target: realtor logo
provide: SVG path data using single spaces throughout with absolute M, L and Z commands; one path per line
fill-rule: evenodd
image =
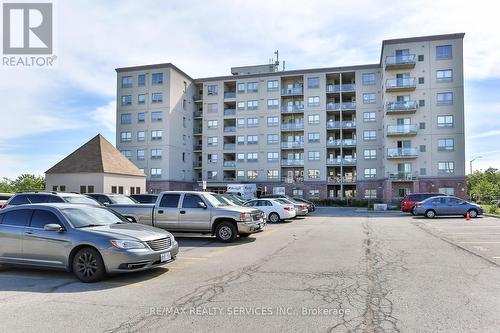
M 3 3 L 3 55 L 48 54 L 52 54 L 53 48 L 53 18 L 52 3 Z

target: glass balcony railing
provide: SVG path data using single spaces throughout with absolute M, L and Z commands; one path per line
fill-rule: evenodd
M 328 129 L 347 128 L 355 128 L 356 126 L 356 122 L 354 121 L 341 121 L 343 122 L 337 121 L 328 121 L 326 125 L 326 126 Z
M 356 139 L 347 139 L 339 140 L 341 139 L 337 139 L 335 140 L 328 140 L 327 143 L 327 147 L 338 147 L 342 145 L 343 146 L 355 146 L 356 144 Z
M 348 183 L 352 183 L 356 182 L 356 180 L 355 176 L 346 176 L 342 177 L 338 176 L 332 176 L 328 177 L 328 183 L 333 184 Z
M 303 177 L 282 177 L 282 182 L 287 183 L 303 183 L 304 179 Z
M 236 92 L 224 92 L 224 98 L 235 98 L 236 96 Z
M 415 54 L 406 54 L 408 55 L 403 55 L 387 56 L 385 60 L 385 63 L 386 67 L 399 66 L 397 67 L 404 66 L 414 66 L 416 63 L 416 58 Z
M 284 113 L 302 112 L 304 111 L 304 105 L 300 104 L 301 105 L 294 105 L 284 106 L 281 108 L 281 112 Z
M 193 163 L 193 167 L 196 168 L 198 168 L 202 167 L 202 162 L 200 161 L 194 161 Z
M 341 106 L 341 104 L 339 103 L 329 102 L 331 103 L 327 103 L 326 108 L 326 110 L 332 111 L 333 109 L 333 111 L 340 110 Z
M 410 77 L 406 78 L 386 79 L 386 90 L 397 90 L 402 89 L 400 90 L 408 89 L 412 89 L 416 87 L 416 79 L 413 77 Z
M 201 111 L 195 111 L 194 110 L 193 115 L 195 118 L 199 118 L 203 116 L 203 112 Z
M 356 102 L 354 101 L 350 101 L 352 102 L 347 102 L 339 103 L 333 102 L 327 103 L 326 108 L 326 110 L 331 111 L 336 111 L 341 109 L 346 110 L 352 110 L 356 109 Z
M 235 177 L 225 176 L 223 178 L 224 181 L 230 181 L 228 182 L 235 181 L 236 179 Z
M 202 150 L 202 145 L 200 144 L 198 145 L 194 145 L 193 148 L 195 150 Z
M 284 130 L 303 130 L 304 128 L 304 123 L 284 123 L 282 124 L 281 125 L 281 129 Z
M 201 134 L 202 132 L 202 128 L 194 128 L 193 130 L 194 134 Z
M 226 150 L 235 150 L 236 145 L 233 143 L 224 143 L 223 145 L 223 149 Z
M 339 157 L 335 158 L 328 158 L 327 161 L 327 165 L 338 165 L 342 164 L 343 165 L 355 165 L 356 163 L 356 159 L 354 158 L 342 158 Z
M 236 115 L 236 109 L 225 109 L 224 112 L 224 116 L 232 116 Z
M 397 173 L 389 173 L 389 180 L 409 181 L 412 181 L 417 179 L 417 176 L 414 174 L 410 172 L 399 172 Z
M 232 160 L 227 160 L 223 162 L 223 166 L 226 167 L 236 167 L 236 162 L 234 160 L 230 161 Z
M 287 95 L 299 95 L 303 94 L 304 88 L 303 90 L 303 86 L 296 86 L 298 87 L 287 88 L 283 88 L 281 92 L 281 94 L 286 96 Z
M 417 130 L 418 128 L 416 124 L 407 124 L 405 125 L 388 125 L 387 128 L 387 135 L 410 135 L 417 134 Z
M 302 159 L 282 159 L 281 161 L 281 165 L 284 166 L 303 166 L 304 164 L 304 160 Z
M 303 141 L 291 142 L 285 141 L 287 142 L 282 142 L 281 145 L 282 148 L 304 148 L 304 143 Z
M 234 126 L 225 126 L 223 130 L 226 133 L 230 132 L 234 132 L 236 131 L 236 127 Z
M 387 151 L 387 157 L 390 158 L 408 158 L 417 157 L 418 155 L 418 150 L 415 148 L 388 148 Z
M 386 111 L 388 112 L 409 111 L 414 111 L 416 110 L 418 105 L 416 101 L 398 101 L 394 102 L 388 102 L 386 105 Z

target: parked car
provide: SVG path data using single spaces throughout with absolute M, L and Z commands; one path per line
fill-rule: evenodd
M 2 209 L 4 204 L 6 203 L 8 199 L 10 199 L 13 195 L 14 194 L 6 193 L 0 193 L 0 209 Z
M 245 201 L 240 198 L 236 195 L 230 194 L 220 194 L 220 197 L 224 198 L 227 201 L 237 206 L 245 206 Z
M 139 203 L 155 203 L 158 197 L 158 195 L 156 194 L 133 194 L 129 196 L 131 198 Z
M 47 203 L 61 203 L 65 202 L 68 203 L 81 204 L 96 205 L 100 205 L 100 203 L 92 198 L 85 195 L 75 193 L 61 192 L 28 192 L 24 193 L 18 193 L 12 196 L 1 208 L 6 208 L 11 206 L 15 206 L 28 204 Z
M 266 214 L 268 220 L 273 223 L 276 223 L 282 220 L 294 218 L 296 214 L 294 206 L 291 204 L 284 204 L 274 199 L 256 199 L 248 201 L 244 204 L 249 207 L 254 207 L 262 211 Z
M 51 203 L 16 206 L 0 210 L 0 264 L 22 265 L 64 269 L 74 273 L 82 282 L 94 282 L 103 278 L 108 274 L 139 271 L 165 264 L 174 260 L 178 252 L 178 244 L 170 233 L 160 229 L 129 222 L 118 214 L 102 206 L 96 206 L 61 203 Z
M 273 199 L 283 204 L 290 204 L 294 206 L 296 212 L 296 216 L 306 216 L 308 213 L 309 212 L 306 204 L 299 202 L 296 201 L 292 199 L 279 198 L 275 199 Z
M 116 205 L 109 205 L 113 210 L 138 223 L 154 226 L 174 232 L 189 232 L 215 235 L 221 242 L 233 242 L 237 236 L 246 237 L 253 233 L 262 231 L 265 225 L 264 217 L 262 212 L 254 208 L 235 206 L 228 206 L 226 201 L 218 194 L 209 192 L 187 191 L 168 191 L 160 193 L 155 205 L 146 204 Z
M 315 204 L 313 202 L 303 199 L 304 198 L 293 197 L 293 200 L 298 202 L 305 203 L 307 206 L 309 212 L 311 212 L 315 211 Z
M 428 198 L 436 196 L 440 196 L 442 194 L 436 193 L 417 193 L 413 194 L 408 194 L 404 196 L 401 205 L 401 211 L 404 212 L 408 212 L 412 214 L 412 215 L 416 215 L 415 214 L 413 210 L 416 204 L 419 202 L 423 201 Z
M 139 202 L 125 195 L 121 194 L 113 194 L 93 193 L 88 193 L 87 195 L 92 198 L 104 205 L 125 204 L 138 204 Z
M 428 218 L 434 218 L 435 216 L 458 215 L 466 216 L 467 212 L 473 218 L 483 214 L 483 209 L 478 205 L 471 203 L 459 198 L 451 196 L 435 196 L 418 203 L 415 205 L 414 212 L 417 215 L 423 215 Z

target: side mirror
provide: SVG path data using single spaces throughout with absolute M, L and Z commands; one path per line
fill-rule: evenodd
M 104 202 L 102 204 L 105 206 L 107 206 L 111 203 L 107 202 Z
M 64 229 L 61 225 L 57 224 L 47 224 L 45 225 L 44 226 L 44 231 L 55 231 L 60 232 L 64 231 Z
M 205 203 L 200 201 L 199 203 L 198 201 L 197 207 L 200 208 L 206 209 L 207 207 Z

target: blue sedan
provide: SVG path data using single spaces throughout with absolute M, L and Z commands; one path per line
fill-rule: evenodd
M 479 206 L 473 203 L 471 203 L 459 198 L 451 196 L 435 196 L 418 203 L 415 207 L 415 215 L 422 215 L 428 218 L 434 218 L 435 216 L 458 215 L 466 216 L 467 212 L 473 218 L 483 214 L 483 209 Z

